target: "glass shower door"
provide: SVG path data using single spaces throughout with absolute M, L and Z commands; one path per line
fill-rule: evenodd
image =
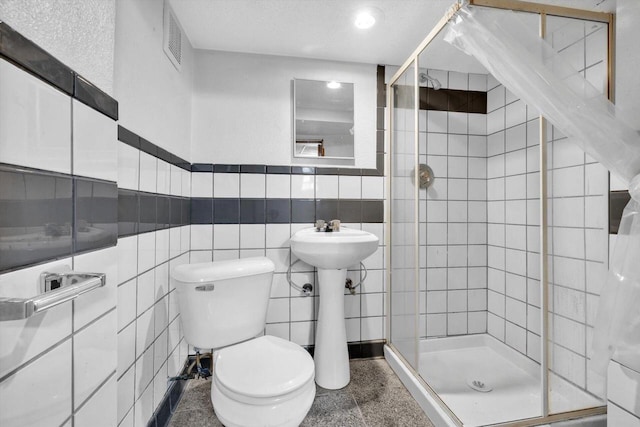
M 391 115 L 392 126 L 391 141 L 391 182 L 390 197 L 391 209 L 390 273 L 392 278 L 390 289 L 390 341 L 413 368 L 418 371 L 418 351 L 417 315 L 418 309 L 416 268 L 417 258 L 417 191 L 414 177 L 417 159 L 416 107 L 414 63 L 392 84 Z

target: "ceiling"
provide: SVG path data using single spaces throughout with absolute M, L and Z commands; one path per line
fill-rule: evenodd
M 363 63 L 401 65 L 454 2 L 454 0 L 170 0 L 171 5 L 193 48 L 203 49 L 299 57 Z M 534 2 L 601 11 L 615 11 L 615 0 L 538 0 Z M 356 13 L 365 8 L 373 9 L 380 17 L 372 28 L 364 30 L 356 28 L 353 23 Z

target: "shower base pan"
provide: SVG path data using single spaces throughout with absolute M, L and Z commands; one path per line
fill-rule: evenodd
M 486 334 L 424 340 L 420 342 L 419 372 L 422 378 L 462 422 L 465 427 L 481 426 L 514 421 L 541 416 L 541 394 L 540 365 Z M 550 374 L 550 406 L 553 413 L 603 406 L 602 401 L 558 376 Z M 385 355 L 390 364 L 437 426 L 456 426 L 446 412 L 440 408 L 436 400 L 423 390 L 421 385 L 410 373 L 392 350 L 386 348 Z M 602 423 L 603 417 L 593 418 L 594 426 Z

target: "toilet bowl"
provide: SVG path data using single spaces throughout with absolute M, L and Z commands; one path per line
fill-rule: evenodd
M 216 415 L 225 426 L 299 426 L 312 405 L 315 395 L 314 364 L 308 353 L 299 346 L 283 339 L 271 336 L 264 336 L 220 350 L 214 356 L 214 372 L 212 382 L 211 398 Z
M 274 267 L 273 262 L 263 256 L 238 260 L 182 265 L 172 269 L 172 280 L 177 292 L 181 321 L 186 341 L 195 347 L 214 350 L 211 400 L 217 417 L 227 427 L 279 426 L 286 427 L 298 426 L 309 411 L 315 396 L 315 370 L 313 360 L 307 351 L 298 345 L 274 336 L 263 335 Z

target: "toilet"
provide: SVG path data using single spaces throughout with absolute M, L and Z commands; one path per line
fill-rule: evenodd
M 218 419 L 227 427 L 277 426 L 288 427 L 299 426 L 311 407 L 316 393 L 314 363 L 308 352 L 298 345 L 274 336 L 261 336 L 265 327 L 267 310 L 274 268 L 273 262 L 264 256 L 234 260 L 181 265 L 174 268 L 171 275 L 177 294 L 181 321 L 186 342 L 200 349 L 213 349 L 213 375 L 211 389 L 211 400 Z

